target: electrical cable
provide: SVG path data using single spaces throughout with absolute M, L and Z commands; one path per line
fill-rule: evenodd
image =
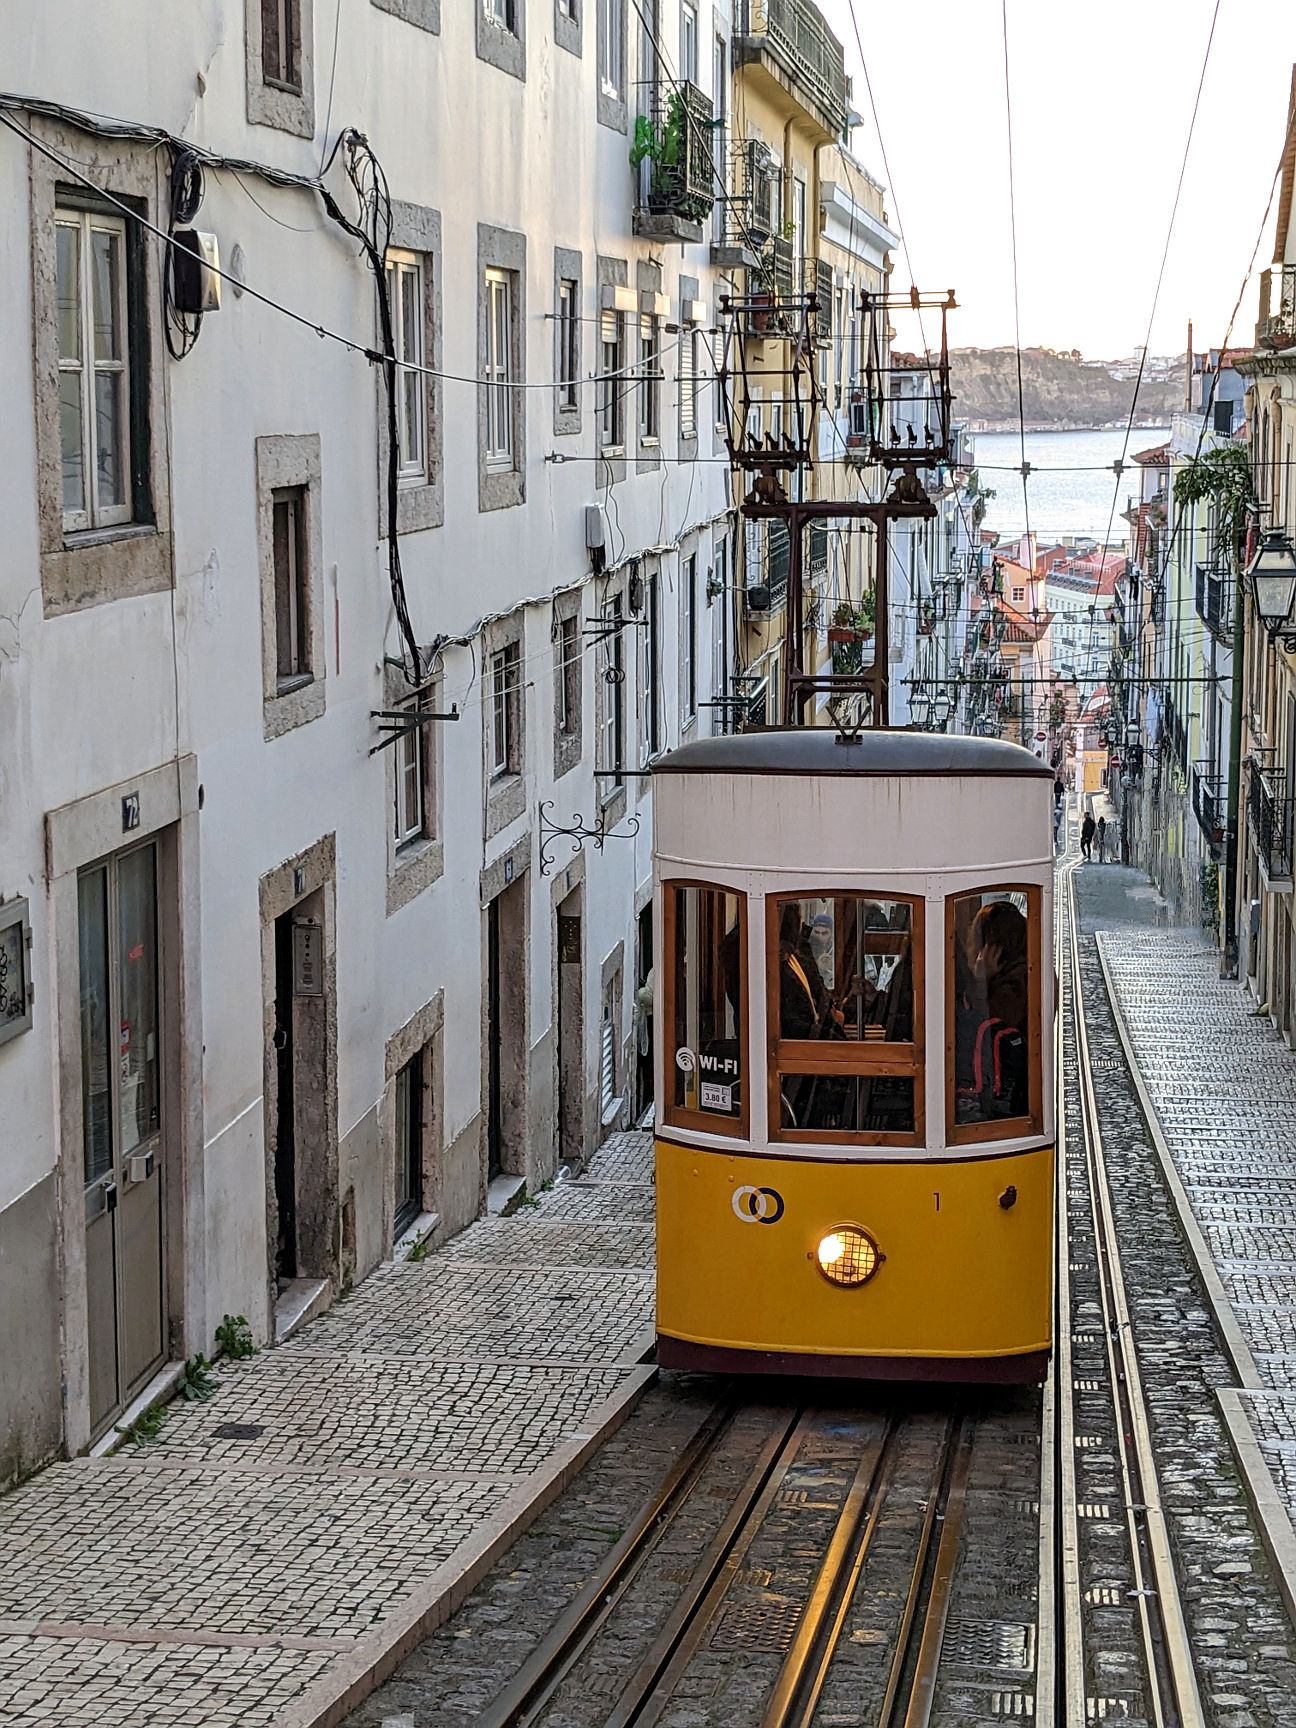
M 171 144 L 172 160 L 169 178 L 169 215 L 170 231 L 162 269 L 162 281 L 164 304 L 164 336 L 168 350 L 174 360 L 181 361 L 191 352 L 198 339 L 203 319 L 202 311 L 186 313 L 177 309 L 175 275 L 178 259 L 174 237 L 178 228 L 187 228 L 194 218 L 202 202 L 204 191 L 202 163 L 197 153 L 188 147 L 177 147 Z
M 1024 397 L 1020 327 L 1018 254 L 1015 194 L 1015 177 L 1008 32 L 1007 0 L 1001 0 L 1004 81 L 1007 136 L 1008 183 L 1009 189 L 1015 349 L 1021 465 L 1026 532 L 1028 542 L 1031 532 L 1028 478 L 1030 470 L 1026 460 Z

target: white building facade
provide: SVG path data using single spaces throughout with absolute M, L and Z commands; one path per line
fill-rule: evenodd
M 537 1186 L 644 1106 L 649 1032 L 634 1004 L 651 956 L 647 762 L 711 723 L 732 600 L 731 522 L 705 334 L 715 293 L 700 221 L 636 210 L 643 187 L 628 158 L 636 123 L 688 63 L 691 85 L 723 78 L 729 17 L 702 1 L 646 38 L 626 0 L 485 0 L 463 11 L 429 0 L 213 0 L 183 8 L 4 1 L 13 104 L 0 109 L 6 559 L 0 565 L 0 732 L 7 741 L 0 843 L 0 1308 L 10 1342 L 0 1366 L 0 1481 L 92 1443 L 233 1314 L 263 1341 L 419 1236 L 440 1239 L 483 1211 L 491 1183 Z M 172 229 L 215 235 L 224 281 L 199 326 L 165 263 Z M 327 204 L 378 243 L 378 271 Z M 379 278 L 391 307 L 393 367 L 384 364 Z M 396 456 L 388 449 L 387 376 L 395 392 Z M 400 577 L 385 535 L 394 490 Z

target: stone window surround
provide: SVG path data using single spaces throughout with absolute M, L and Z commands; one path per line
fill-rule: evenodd
M 202 1041 L 199 934 L 195 922 L 199 900 L 199 788 L 196 756 L 187 755 L 52 810 L 44 818 L 49 911 L 56 965 L 53 988 L 59 1071 L 60 1252 L 63 1268 L 61 1299 L 65 1392 L 64 1443 L 69 1456 L 86 1448 L 91 1436 L 90 1418 L 83 1171 L 78 879 L 80 870 L 128 846 L 156 837 L 160 844 L 159 899 L 162 1014 L 169 1023 L 173 1059 L 164 1077 L 163 1109 L 172 1126 L 163 1230 L 169 1354 L 177 1360 L 207 1346 L 204 1235 L 204 1173 L 201 1059 Z M 140 825 L 128 833 L 122 832 L 122 798 L 137 793 Z
M 149 520 L 134 520 L 119 526 L 65 536 L 63 526 L 57 324 L 57 273 L 54 216 L 60 179 L 56 163 L 29 148 L 34 326 L 34 373 L 37 503 L 42 605 L 46 618 L 77 611 L 118 599 L 165 591 L 174 585 L 169 464 L 167 442 L 169 422 L 167 370 L 154 351 L 161 306 L 160 249 L 149 240 L 142 246 L 141 317 L 131 321 L 133 369 L 145 368 L 149 427 L 147 481 Z M 133 199 L 154 220 L 162 207 L 157 154 L 127 141 L 102 139 L 69 131 L 38 116 L 29 116 L 30 128 L 56 151 L 74 158 L 86 175 L 108 196 Z
M 603 289 L 608 286 L 628 287 L 628 262 L 623 259 L 599 256 L 596 260 L 596 280 L 597 284 L 595 374 L 602 371 L 602 335 L 601 328 Z M 627 392 L 622 404 L 622 444 L 618 447 L 619 455 L 604 457 L 600 451 L 595 466 L 596 483 L 600 488 L 624 481 L 626 477 L 625 451 L 631 432 L 630 420 L 635 408 L 634 398 Z M 624 332 L 621 362 L 623 368 L 630 364 L 630 353 L 637 339 L 637 331 L 629 314 L 622 314 Z M 601 435 L 599 398 L 600 392 L 596 386 L 593 408 L 596 443 Z
M 484 274 L 488 268 L 509 272 L 512 284 L 512 360 L 514 384 L 526 382 L 526 235 L 511 230 L 479 222 L 477 230 L 477 347 L 478 377 L 485 377 L 487 362 L 487 305 Z M 487 388 L 483 383 L 477 390 L 477 441 L 479 512 L 522 505 L 526 497 L 526 390 L 513 391 L 513 467 L 509 469 L 488 468 L 486 456 Z
M 432 721 L 423 728 L 424 767 L 426 788 L 425 806 L 430 834 L 397 848 L 393 818 L 398 744 L 383 753 L 391 758 L 385 772 L 385 822 L 387 841 L 386 917 L 390 918 L 440 878 L 444 872 L 444 839 L 440 831 L 443 776 L 443 723 Z M 402 670 L 389 665 L 384 671 L 384 708 L 393 708 L 408 698 L 411 688 Z M 425 705 L 434 710 L 441 708 L 439 679 L 424 696 Z
M 259 436 L 255 441 L 257 546 L 261 593 L 263 702 L 263 733 L 267 742 L 322 715 L 325 710 L 326 655 L 325 648 L 321 492 L 322 481 L 321 442 L 318 434 Z M 273 539 L 273 491 L 290 487 L 303 487 L 306 501 L 306 552 L 312 676 L 280 694 L 278 687 Z
M 554 0 L 554 38 L 557 45 L 578 57 L 583 53 L 583 13 L 585 0 L 570 0 L 574 16 L 569 16 L 562 8 L 561 0 Z
M 553 603 L 553 665 L 554 679 L 553 776 L 555 781 L 579 765 L 583 755 L 585 707 L 583 640 L 580 631 L 585 592 L 584 585 L 555 597 Z M 581 652 L 578 661 L 579 674 L 577 682 L 577 723 L 574 732 L 562 733 L 559 722 L 563 677 L 561 623 L 571 618 L 577 621 L 577 643 Z
M 443 1059 L 444 993 L 441 989 L 419 1009 L 385 1042 L 384 1089 L 380 1105 L 380 1142 L 384 1164 L 382 1231 L 389 1255 L 394 1245 L 396 1131 L 396 1078 L 400 1071 L 417 1056 L 423 1058 L 423 1205 L 414 1229 L 422 1233 L 436 1221 L 427 1209 L 429 1194 L 435 1194 L 437 1166 L 440 1156 L 444 1114 L 444 1063 Z
M 527 764 L 527 704 L 528 688 L 525 616 L 519 611 L 489 625 L 482 635 L 482 675 L 483 695 L 482 758 L 486 803 L 486 838 L 493 838 L 524 814 L 526 806 Z M 495 653 L 512 644 L 518 645 L 519 672 L 517 696 L 517 770 L 492 778 L 490 729 L 493 724 L 492 660 Z
M 628 72 L 628 18 L 630 9 L 627 0 L 620 0 L 622 21 L 621 36 L 621 62 L 618 81 L 620 98 L 609 96 L 602 88 L 601 67 L 604 57 L 603 44 L 605 25 L 605 11 L 603 4 L 598 4 L 596 24 L 598 39 L 595 73 L 598 123 L 623 133 L 628 133 L 628 105 L 626 99 Z
M 441 28 L 440 0 L 370 0 L 373 6 L 427 32 L 439 35 Z
M 526 14 L 527 0 L 512 0 L 514 29 L 507 30 L 488 17 L 483 0 L 469 0 L 475 6 L 475 41 L 477 58 L 522 81 L 526 80 Z
M 300 0 L 301 58 L 301 95 L 267 85 L 263 78 L 261 47 L 261 0 L 244 0 L 245 12 L 246 111 L 249 124 L 273 127 L 312 140 L 315 132 L 315 112 L 313 74 L 313 0 Z
M 680 725 L 681 742 L 698 735 L 698 721 L 703 692 L 701 675 L 704 608 L 700 603 L 699 586 L 705 586 L 706 574 L 703 564 L 703 544 L 699 535 L 690 535 L 677 549 L 678 573 L 677 585 L 679 660 L 677 675 L 678 695 L 677 707 Z M 692 713 L 685 713 L 687 628 L 688 620 L 685 581 L 690 558 L 693 562 L 694 639 L 693 646 L 695 692 L 695 706 Z
M 581 316 L 583 304 L 583 259 L 580 251 L 555 246 L 553 295 L 554 317 L 554 431 L 556 435 L 578 434 L 582 431 L 583 409 L 583 344 L 584 324 Z M 561 321 L 558 316 L 560 283 L 570 279 L 576 283 L 576 376 L 577 380 L 576 407 L 561 405 L 557 386 L 561 375 Z
M 391 247 L 419 255 L 424 263 L 424 364 L 439 373 L 443 351 L 442 298 L 442 219 L 439 211 L 393 199 Z M 426 473 L 424 482 L 401 482 L 398 487 L 397 521 L 399 534 L 407 534 L 444 525 L 443 388 L 439 375 L 425 377 Z M 385 379 L 377 368 L 378 522 L 385 533 L 387 519 L 388 418 Z

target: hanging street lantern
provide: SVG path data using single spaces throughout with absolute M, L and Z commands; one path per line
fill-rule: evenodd
M 1253 601 L 1260 621 L 1272 639 L 1281 633 L 1290 620 L 1296 597 L 1296 551 L 1289 536 L 1279 529 L 1271 528 L 1265 532 L 1264 538 L 1245 572 L 1250 581 Z
M 916 683 L 912 688 L 909 701 L 910 712 L 914 722 L 921 728 L 925 730 L 932 706 L 932 698 L 923 683 Z

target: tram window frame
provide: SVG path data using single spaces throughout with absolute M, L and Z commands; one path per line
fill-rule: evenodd
M 1016 1139 L 1043 1134 L 1042 953 L 1042 890 L 1038 884 L 1018 882 L 988 882 L 949 893 L 945 899 L 946 964 L 945 969 L 945 1140 L 948 1147 Z M 988 894 L 1002 896 L 1020 893 L 1027 901 L 1027 1010 L 1028 1112 L 1024 1115 L 963 1124 L 956 1122 L 957 1090 L 955 1034 L 956 984 L 955 972 L 956 902 Z
M 734 1139 L 749 1140 L 751 1088 L 753 1081 L 748 949 L 748 894 L 735 886 L 687 877 L 663 881 L 661 1021 L 658 1036 L 661 1046 L 662 1079 L 661 1090 L 663 1125 Z M 678 1105 L 673 1102 L 677 905 L 681 891 L 698 890 L 734 897 L 738 903 L 738 1038 L 741 1090 L 737 1117 Z
M 858 886 L 845 889 L 812 884 L 796 890 L 766 895 L 766 1001 L 768 1108 L 768 1138 L 771 1144 L 918 1147 L 926 1144 L 925 1085 L 926 1049 L 925 897 Z M 782 905 L 805 900 L 872 900 L 905 905 L 910 908 L 910 965 L 913 988 L 913 1040 L 908 1042 L 862 1039 L 795 1040 L 781 1038 L 780 931 Z M 819 1075 L 870 1079 L 891 1077 L 912 1079 L 914 1095 L 913 1131 L 786 1128 L 782 1125 L 782 1076 Z

